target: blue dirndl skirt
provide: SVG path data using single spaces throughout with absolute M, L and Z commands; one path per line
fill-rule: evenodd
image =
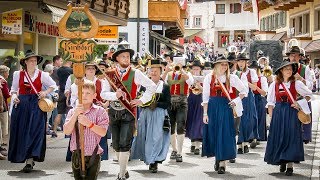
M 186 137 L 187 137 L 192 140 L 201 140 L 202 138 L 202 132 L 204 123 L 203 122 L 203 108 L 201 104 L 202 102 L 202 94 L 196 95 L 192 93 L 191 92 L 188 98 L 188 109 L 186 125 Z
M 255 94 L 254 96 L 255 100 L 256 110 L 257 110 L 258 124 L 258 129 L 259 139 L 257 139 L 261 141 L 265 141 L 267 140 L 267 136 L 266 119 L 266 106 L 267 102 L 265 97 L 263 97 L 259 94 Z
M 45 158 L 46 146 L 46 120 L 47 116 L 45 112 L 41 111 L 38 105 L 38 95 L 19 95 L 20 102 L 15 109 L 13 108 L 11 117 L 10 126 L 10 134 L 8 156 L 8 161 L 15 163 L 24 163 L 26 160 L 33 157 L 34 161 L 43 162 Z
M 165 116 L 168 115 L 167 110 L 161 108 L 157 108 L 153 111 L 148 108 L 142 108 L 138 122 L 137 136 L 134 138 L 131 150 L 131 159 L 139 159 L 143 161 L 148 165 L 152 163 L 165 161 L 166 157 L 169 150 L 170 140 L 170 131 L 163 131 L 163 127 Z
M 284 102 L 276 103 L 275 107 L 273 111 L 272 116 L 266 149 L 264 160 L 266 163 L 274 165 L 279 165 L 282 163 L 293 162 L 297 162 L 304 161 L 304 152 L 302 132 L 301 124 L 298 118 L 296 109 L 292 108 L 290 103 Z
M 243 106 L 243 114 L 241 117 L 241 119 L 239 129 L 238 144 L 240 144 L 244 142 L 249 142 L 254 139 L 259 139 L 258 128 L 258 121 L 256 108 L 255 104 L 255 100 L 253 94 L 253 93 L 250 89 L 248 95 L 248 96 L 243 98 L 242 100 Z
M 215 156 L 216 160 L 220 161 L 221 160 L 227 160 L 236 158 L 236 148 L 235 133 L 233 112 L 228 103 L 229 103 L 228 99 L 224 97 L 210 97 L 208 105 L 208 111 L 207 113 L 209 118 L 209 122 L 203 126 L 203 137 L 202 152 L 202 156 L 212 157 Z

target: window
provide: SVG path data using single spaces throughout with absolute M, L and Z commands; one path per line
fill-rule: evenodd
M 216 4 L 216 14 L 225 14 L 225 4 Z
M 241 4 L 239 3 L 231 3 L 230 6 L 230 13 L 235 13 L 233 14 L 237 13 L 241 13 Z
M 275 29 L 277 29 L 281 27 L 279 23 L 280 22 L 279 19 L 279 13 L 276 13 L 275 16 Z
M 284 11 L 280 12 L 280 23 L 281 27 L 285 27 L 286 25 L 286 13 L 287 12 Z
M 301 34 L 302 34 L 302 27 L 303 25 L 302 20 L 302 16 L 301 16 L 299 17 L 298 18 L 298 33 Z
M 184 25 L 185 27 L 189 27 L 189 19 L 187 18 L 186 17 Z
M 194 27 L 200 27 L 201 25 L 201 17 L 195 17 L 194 20 Z
M 303 34 L 311 33 L 310 32 L 310 15 L 309 14 L 305 14 L 304 16 L 303 14 L 303 19 L 304 23 L 303 21 L 303 28 L 304 26 L 303 30 Z
M 229 40 L 230 32 L 228 31 L 221 31 L 219 32 L 218 33 L 218 39 L 219 37 L 218 42 L 218 46 L 220 47 L 224 47 L 222 48 L 227 47 L 229 46 Z
M 316 9 L 318 10 L 315 10 L 314 21 L 315 22 L 314 29 L 315 31 L 319 31 L 320 29 L 320 9 Z

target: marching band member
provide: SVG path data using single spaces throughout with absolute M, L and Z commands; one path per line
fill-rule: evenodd
M 300 59 L 300 48 L 297 46 L 292 46 L 291 50 L 285 54 L 289 56 L 290 62 L 296 62 L 298 65 L 298 71 L 295 75 L 295 78 L 300 81 L 303 82 L 311 91 L 313 87 L 313 81 L 312 74 L 309 67 L 300 63 L 299 61 Z M 303 139 L 306 144 L 312 141 L 312 120 L 311 123 L 306 125 L 303 125 Z M 310 109 L 311 107 L 311 103 L 309 103 Z
M 204 107 L 203 121 L 205 124 L 203 130 L 203 137 L 202 156 L 212 157 L 215 156 L 216 163 L 215 164 L 215 169 L 220 174 L 225 174 L 226 160 L 235 159 L 236 155 L 236 146 L 235 135 L 234 118 L 233 109 L 229 106 L 235 106 L 235 101 L 230 102 L 230 94 L 232 91 L 232 87 L 235 87 L 239 92 L 240 99 L 247 95 L 247 89 L 245 86 L 237 76 L 230 73 L 228 61 L 225 57 L 221 56 L 214 63 L 214 69 L 212 74 L 206 75 L 203 85 L 203 109 Z
M 145 162 L 145 164 L 149 165 L 149 169 L 152 173 L 156 173 L 158 170 L 158 163 L 162 163 L 166 158 L 169 149 L 170 141 L 170 122 L 168 112 L 167 112 L 170 107 L 171 101 L 170 90 L 169 86 L 162 81 L 160 76 L 162 70 L 161 63 L 161 59 L 154 59 L 149 61 L 148 69 L 150 67 L 149 74 L 150 78 L 157 86 L 155 97 L 148 105 L 143 106 L 141 112 L 139 116 L 138 125 L 138 134 L 133 141 L 131 157 L 133 159 L 139 159 Z M 140 92 L 145 92 L 145 87 L 140 88 Z
M 229 62 L 229 64 L 230 74 L 231 74 L 235 75 L 240 76 L 240 71 L 237 70 L 236 52 L 232 52 L 232 51 L 228 53 L 227 58 Z M 235 139 L 237 134 L 239 134 L 239 130 L 240 122 L 241 117 L 234 117 L 235 123 L 234 121 L 235 133 Z M 238 93 L 236 88 L 234 87 L 232 87 L 232 93 L 230 93 L 231 100 L 236 98 Z M 235 163 L 235 159 L 230 159 L 229 162 L 231 163 Z
M 257 143 L 258 145 L 259 141 L 266 141 L 267 139 L 266 117 L 266 97 L 268 89 L 268 82 L 266 77 L 261 74 L 261 68 L 257 62 L 258 61 L 253 61 L 249 67 L 250 68 L 255 70 L 257 74 L 259 79 L 257 83 L 257 86 L 255 91 L 253 91 L 254 95 L 256 110 L 257 110 L 258 124 L 258 130 L 259 138 Z M 251 148 L 255 148 L 256 143 L 255 145 L 254 141 L 252 144 L 251 142 Z
M 241 72 L 240 74 L 240 78 L 242 81 L 249 89 L 248 97 L 242 98 L 244 112 L 241 118 L 239 129 L 239 133 L 238 140 L 237 144 L 239 145 L 238 152 L 238 154 L 242 154 L 247 153 L 249 152 L 248 143 L 252 141 L 254 141 L 259 138 L 258 133 L 258 121 L 256 109 L 254 102 L 254 98 L 253 93 L 252 91 L 256 90 L 257 83 L 259 79 L 255 71 L 251 69 L 249 69 L 247 64 L 250 59 L 247 57 L 245 53 L 242 53 L 237 56 L 236 62 Z
M 127 166 L 129 158 L 131 146 L 132 141 L 135 129 L 136 107 L 133 113 L 121 105 L 117 106 L 121 103 L 115 102 L 115 101 L 127 99 L 126 94 L 123 90 L 117 88 L 116 92 L 111 92 L 111 87 L 109 81 L 104 81 L 103 88 L 101 95 L 103 99 L 112 101 L 114 102 L 110 102 L 111 107 L 108 112 L 109 113 L 111 129 L 112 133 L 112 145 L 116 152 L 118 158 L 120 169 L 118 176 L 118 180 L 129 179 L 129 174 L 127 170 Z M 135 52 L 132 49 L 128 49 L 122 46 L 119 46 L 117 51 L 113 54 L 112 59 L 116 64 L 115 72 L 120 79 L 126 90 L 131 96 L 132 100 L 130 103 L 132 107 L 139 106 L 148 102 L 151 100 L 156 88 L 155 83 L 142 73 L 140 70 L 132 68 L 130 65 L 130 61 Z M 136 98 L 139 84 L 147 89 L 140 99 L 136 99 Z
M 192 146 L 191 147 L 191 152 L 195 154 L 195 155 L 199 155 L 200 153 L 200 146 L 202 141 L 203 117 L 203 107 L 201 106 L 202 100 L 202 86 L 203 80 L 199 79 L 195 79 L 196 77 L 203 78 L 203 76 L 201 76 L 201 72 L 203 68 L 203 66 L 199 60 L 195 60 L 191 65 L 191 72 L 193 76 L 195 81 L 194 85 L 192 85 L 189 92 L 188 101 L 188 109 L 187 113 L 186 130 L 186 137 L 187 137 L 192 140 L 191 141 Z
M 267 102 L 269 114 L 272 118 L 268 138 L 264 161 L 273 165 L 280 165 L 280 172 L 286 171 L 286 176 L 291 176 L 293 173 L 293 162 L 297 163 L 304 160 L 303 138 L 302 133 L 301 123 L 298 119 L 297 112 L 298 106 L 296 100 L 299 93 L 302 97 L 311 96 L 312 93 L 304 83 L 297 79 L 295 75 L 298 71 L 298 63 L 292 62 L 284 61 L 275 72 L 276 76 L 276 81 L 271 84 L 268 91 Z
M 170 159 L 176 159 L 176 162 L 183 162 L 182 156 L 182 152 L 183 144 L 185 136 L 185 125 L 187 117 L 187 108 L 188 110 L 187 98 L 189 87 L 195 82 L 190 72 L 185 72 L 182 68 L 182 64 L 175 64 L 175 68 L 181 69 L 172 71 L 168 67 L 163 75 L 165 78 L 165 82 L 170 86 L 171 102 L 171 110 L 170 108 L 169 113 L 171 124 L 171 143 L 173 150 L 171 154 Z M 168 64 L 169 67 L 173 64 Z M 183 57 L 178 57 L 181 58 Z M 176 134 L 177 131 L 177 136 Z
M 86 168 L 85 171 L 85 179 L 89 179 L 96 180 L 99 173 L 101 160 L 101 155 L 104 151 L 99 144 L 101 141 L 101 137 L 105 137 L 108 127 L 109 120 L 108 115 L 104 108 L 94 104 L 94 100 L 96 100 L 97 93 L 96 92 L 96 88 L 94 82 L 90 81 L 85 81 L 83 85 L 82 95 L 82 104 L 79 104 L 75 107 L 69 111 L 64 126 L 64 133 L 68 135 L 72 134 L 70 144 L 70 149 L 72 152 L 72 169 L 75 180 L 80 180 L 82 179 L 80 170 L 81 166 L 80 154 L 79 133 L 78 126 L 76 123 L 77 121 L 85 127 L 84 132 L 84 151 Z
M 94 100 L 94 104 L 102 107 L 106 109 L 107 109 L 108 105 L 108 103 L 103 100 L 100 95 L 102 90 L 102 85 L 103 81 L 96 77 L 97 69 L 96 64 L 92 62 L 89 62 L 85 64 L 85 73 L 84 82 L 92 82 L 95 84 L 96 94 L 97 94 Z M 70 103 L 71 107 L 76 108 L 78 99 L 78 87 L 76 83 L 76 79 L 74 75 L 70 75 L 66 81 L 66 85 L 65 94 L 70 94 Z M 100 143 L 101 148 L 102 146 L 103 152 L 101 155 L 101 160 L 107 160 L 108 158 L 108 148 L 107 141 L 106 137 L 102 137 Z M 68 148 L 67 158 L 69 162 L 71 153 L 71 151 L 70 152 Z
M 54 80 L 49 75 L 49 74 L 37 69 L 37 65 L 41 63 L 43 59 L 42 57 L 29 50 L 28 50 L 24 58 L 19 61 L 24 70 L 14 72 L 11 90 L 13 100 L 15 104 L 11 116 L 8 160 L 14 163 L 21 163 L 26 162 L 26 164 L 22 171 L 25 173 L 31 172 L 35 164 L 34 161 L 43 162 L 45 157 L 46 147 L 46 113 L 41 110 L 38 105 L 38 100 L 45 97 L 55 89 L 56 85 Z M 41 89 L 43 85 L 48 88 L 44 91 Z

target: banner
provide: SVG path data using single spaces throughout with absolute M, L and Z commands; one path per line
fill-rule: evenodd
M 16 34 L 21 35 L 22 33 L 22 15 L 23 13 L 22 9 L 17 9 L 15 10 L 9 11 L 2 13 L 2 33 L 5 34 Z

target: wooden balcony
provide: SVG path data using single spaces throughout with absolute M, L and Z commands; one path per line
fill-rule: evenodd
M 312 2 L 315 0 L 277 0 L 274 2 L 272 2 L 264 0 L 260 0 L 258 1 L 259 11 L 260 11 L 272 6 L 275 10 L 278 10 L 287 11 L 294 8 L 307 3 L 308 2 Z M 247 2 L 245 3 L 244 4 L 244 8 L 242 8 L 246 11 L 251 11 L 252 13 L 252 4 L 251 2 Z
M 186 10 L 183 10 L 180 6 L 178 0 L 149 0 L 148 7 L 148 11 L 149 21 L 159 22 L 163 22 L 165 24 L 166 30 L 166 36 L 171 39 L 176 39 L 179 37 L 183 37 L 184 31 L 184 20 L 186 17 Z

